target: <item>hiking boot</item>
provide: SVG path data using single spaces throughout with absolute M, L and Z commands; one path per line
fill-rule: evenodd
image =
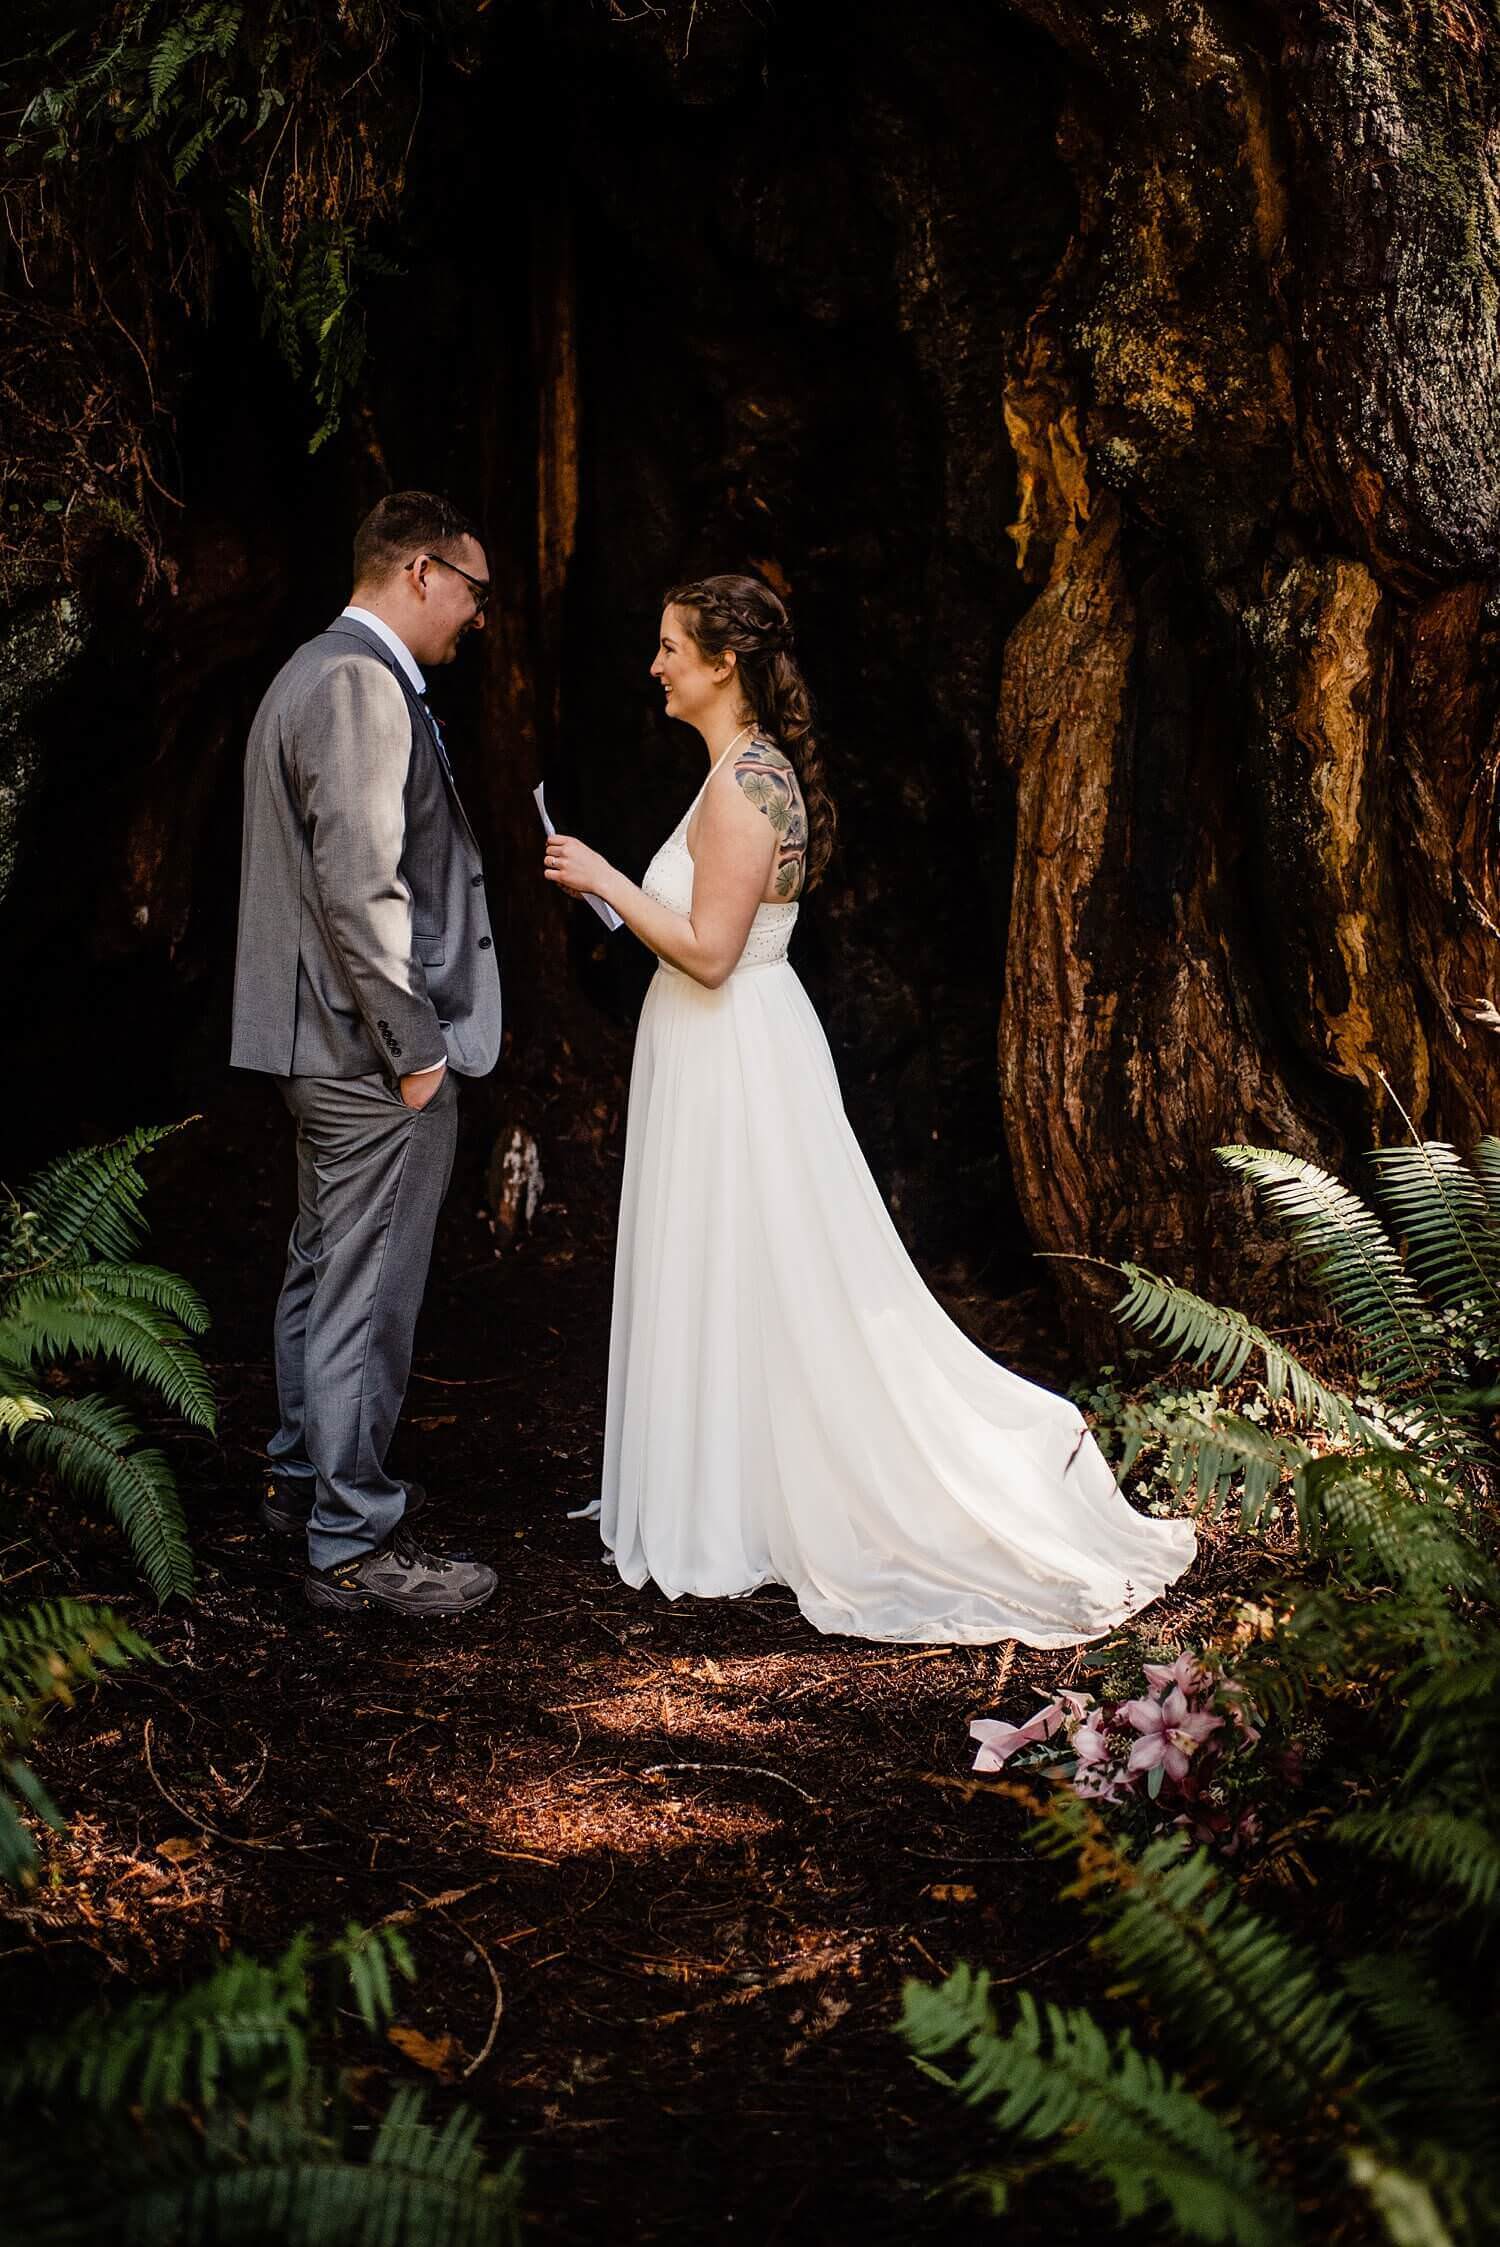
M 420 1547 L 403 1523 L 384 1544 L 325 1570 L 308 1570 L 305 1579 L 305 1598 L 315 1607 L 352 1611 L 374 1607 L 414 1616 L 444 1616 L 464 1613 L 482 1606 L 494 1592 L 498 1580 L 494 1569 L 475 1561 L 431 1554 Z
M 259 1512 L 262 1525 L 274 1533 L 289 1536 L 306 1535 L 313 1502 L 310 1495 L 304 1502 L 299 1493 L 305 1487 L 310 1493 L 314 1486 L 310 1478 L 296 1479 L 271 1475 L 267 1477 Z M 412 1482 L 404 1485 L 407 1495 L 403 1523 L 408 1523 L 421 1513 L 428 1501 L 428 1492 L 420 1483 Z

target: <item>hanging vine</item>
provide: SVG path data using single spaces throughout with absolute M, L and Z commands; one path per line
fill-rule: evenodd
M 6 239 L 0 254 L 0 394 L 11 436 L 0 466 L 0 585 L 71 578 L 101 536 L 130 541 L 148 579 L 167 569 L 174 491 L 173 422 L 180 331 L 206 312 L 226 257 L 248 262 L 267 333 L 309 400 L 313 449 L 335 431 L 366 354 L 361 282 L 392 264 L 371 237 L 392 225 L 402 203 L 429 53 L 460 70 L 472 64 L 474 34 L 490 0 L 433 0 L 420 14 L 391 0 L 125 0 L 57 35 L 57 9 L 21 9 L 21 53 L 7 65 L 0 96 L 7 136 L 0 173 Z

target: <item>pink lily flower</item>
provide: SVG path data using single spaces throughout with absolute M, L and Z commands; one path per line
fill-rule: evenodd
M 1198 1656 L 1190 1652 L 1183 1652 L 1171 1665 L 1143 1664 L 1144 1673 L 1152 1689 L 1159 1694 L 1175 1686 L 1189 1695 L 1202 1691 L 1210 1682 L 1208 1673 Z
M 1228 1707 L 1230 1719 L 1247 1747 L 1257 1745 L 1262 1737 L 1259 1713 L 1249 1699 L 1246 1688 L 1236 1680 L 1224 1678 L 1220 1680 L 1217 1691 L 1218 1699 Z
M 1148 1697 L 1123 1703 L 1118 1713 L 1141 1735 L 1131 1752 L 1127 1768 L 1132 1773 L 1162 1766 L 1167 1776 L 1179 1781 L 1187 1775 L 1191 1756 L 1206 1738 L 1225 1722 L 1220 1716 L 1190 1710 L 1182 1689 L 1175 1684 L 1162 1702 Z
M 1109 1741 L 1102 1727 L 1092 1724 L 1080 1725 L 1074 1734 L 1071 1744 L 1080 1765 L 1107 1763 L 1110 1759 Z
M 1010 1758 L 1022 1748 L 1048 1739 L 1060 1728 L 1064 1720 L 1064 1712 L 1056 1702 L 1046 1706 L 1020 1726 L 987 1719 L 974 1720 L 969 1727 L 970 1736 L 981 1744 L 972 1767 L 975 1771 L 990 1772 L 1001 1770 Z

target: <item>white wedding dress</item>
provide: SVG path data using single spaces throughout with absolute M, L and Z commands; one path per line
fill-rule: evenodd
M 798 905 L 762 904 L 737 967 L 716 991 L 661 962 L 643 1005 L 632 1075 L 611 1337 L 601 1532 L 622 1579 L 636 1588 L 652 1579 L 667 1596 L 736 1597 L 770 1582 L 791 1586 L 803 1614 L 818 1630 L 892 1642 L 1019 1642 L 1046 1649 L 1094 1639 L 1153 1599 L 1193 1561 L 1196 1539 L 1186 1521 L 1144 1519 L 1127 1504 L 1075 1405 L 992 1362 L 945 1314 L 910 1262 L 844 1113 L 832 1057 L 814 1009 L 786 956 Z M 684 837 L 696 800 L 647 869 L 645 893 L 677 913 L 690 910 L 695 868 Z

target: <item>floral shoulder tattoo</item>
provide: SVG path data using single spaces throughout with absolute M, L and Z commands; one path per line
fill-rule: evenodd
M 777 859 L 773 885 L 778 901 L 796 900 L 802 889 L 808 838 L 808 819 L 794 767 L 784 753 L 768 740 L 757 735 L 736 758 L 734 776 L 746 798 L 766 815 L 777 838 Z

